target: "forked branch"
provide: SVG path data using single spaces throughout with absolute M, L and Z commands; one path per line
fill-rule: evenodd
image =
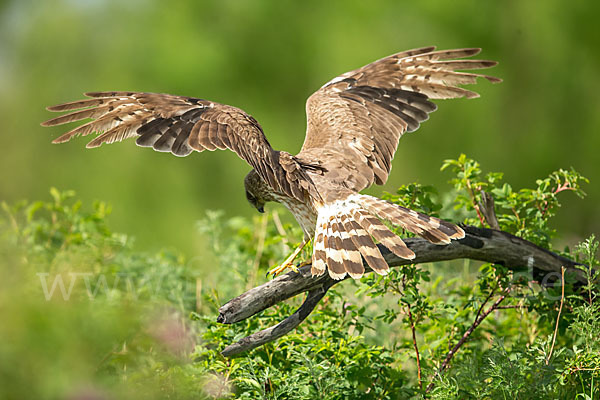
M 500 264 L 514 271 L 526 273 L 530 280 L 536 280 L 543 286 L 550 286 L 561 279 L 561 267 L 565 267 L 566 274 L 583 283 L 587 283 L 585 272 L 577 268 L 578 263 L 542 248 L 528 241 L 499 230 L 462 226 L 466 233 L 465 238 L 443 246 L 436 245 L 420 238 L 403 239 L 407 245 L 417 255 L 414 260 L 401 259 L 380 245 L 380 250 L 390 267 L 456 259 L 469 259 Z M 310 266 L 304 266 L 297 272 L 289 272 L 250 290 L 231 300 L 219 309 L 218 322 L 228 324 L 241 321 L 282 301 L 307 291 L 307 296 L 304 302 L 296 312 L 276 325 L 251 335 L 225 348 L 222 354 L 227 357 L 231 357 L 254 348 L 283 336 L 299 325 L 312 311 L 330 288 L 341 281 L 334 280 L 327 274 L 317 277 L 311 277 Z M 366 273 L 372 272 L 365 264 Z

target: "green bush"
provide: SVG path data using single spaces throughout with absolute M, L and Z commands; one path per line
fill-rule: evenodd
M 231 360 L 220 356 L 220 350 L 238 339 L 277 323 L 296 309 L 301 299 L 290 300 L 235 325 L 216 324 L 217 308 L 230 298 L 261 282 L 268 267 L 282 260 L 289 248 L 302 237 L 298 227 L 280 225 L 276 212 L 250 221 L 240 218 L 225 219 L 221 212 L 211 212 L 197 225 L 207 241 L 207 255 L 217 273 L 206 270 L 172 250 L 145 255 L 135 250 L 128 236 L 111 232 L 104 221 L 110 207 L 99 202 L 86 212 L 72 193 L 51 189 L 51 201 L 3 205 L 4 214 L 0 221 L 0 313 L 0 397 L 4 399 L 163 398 L 321 399 L 493 398 L 570 398 L 591 399 L 600 397 L 600 307 L 595 300 L 598 286 L 588 270 L 591 284 L 576 290 L 569 284 L 544 290 L 500 266 L 466 261 L 397 267 L 386 277 L 369 274 L 357 282 L 346 282 L 331 290 L 304 324 L 287 336 Z M 462 156 L 443 165 L 453 171 L 454 192 L 438 195 L 434 188 L 411 183 L 385 198 L 433 215 L 456 205 L 445 217 L 481 226 L 487 223 L 481 211 L 482 190 L 495 198 L 497 219 L 502 229 L 549 248 L 555 233 L 548 223 L 559 207 L 558 194 L 567 190 L 583 195 L 580 184 L 587 181 L 574 171 L 558 171 L 538 181 L 533 189 L 512 190 L 499 173 L 483 174 L 478 163 Z M 598 243 L 592 236 L 566 255 L 596 268 Z M 444 372 L 436 373 L 452 347 L 493 304 L 497 305 L 455 353 Z

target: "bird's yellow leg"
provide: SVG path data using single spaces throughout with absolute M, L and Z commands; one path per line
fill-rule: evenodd
M 303 241 L 285 261 L 278 266 L 268 271 L 267 275 L 271 275 L 274 277 L 280 274 L 288 268 L 291 268 L 295 272 L 299 271 L 293 262 L 297 257 L 310 240 L 305 238 L 304 237 Z M 305 265 L 310 262 L 305 262 L 300 265 L 300 267 Z

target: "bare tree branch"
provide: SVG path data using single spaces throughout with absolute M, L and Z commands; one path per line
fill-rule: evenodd
M 222 354 L 227 357 L 233 356 L 254 348 L 283 336 L 299 325 L 313 310 L 326 293 L 329 287 L 319 287 L 309 291 L 303 305 L 291 315 L 276 325 L 248 336 L 233 344 L 224 349 Z
M 480 190 L 481 200 L 479 204 L 480 209 L 486 221 L 491 228 L 496 230 L 500 230 L 499 223 L 495 211 L 494 199 L 491 195 L 483 190 Z
M 443 246 L 436 245 L 420 238 L 410 238 L 404 239 L 407 245 L 417 255 L 413 261 L 399 258 L 380 245 L 380 250 L 390 267 L 456 259 L 469 259 L 500 264 L 514 271 L 529 273 L 529 278 L 539 281 L 542 286 L 550 286 L 561 279 L 561 266 L 565 267 L 566 273 L 581 283 L 587 283 L 586 275 L 583 271 L 575 267 L 578 263 L 542 248 L 530 242 L 505 232 L 490 229 L 462 226 L 466 233 L 465 238 Z M 311 312 L 330 287 L 339 282 L 330 278 L 327 274 L 317 277 L 311 277 L 310 266 L 304 266 L 297 272 L 289 272 L 246 292 L 224 304 L 219 310 L 218 322 L 229 324 L 241 321 L 280 302 L 304 292 L 308 292 L 305 302 L 296 312 L 275 326 L 249 336 L 229 346 L 223 351 L 224 355 L 231 357 L 283 336 L 301 323 Z M 366 273 L 372 272 L 365 264 Z

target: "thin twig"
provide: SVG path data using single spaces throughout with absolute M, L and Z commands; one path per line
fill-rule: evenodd
M 471 184 L 471 183 L 470 179 L 466 179 L 466 185 L 472 201 L 473 206 L 481 223 L 482 226 L 485 226 L 485 221 L 480 210 L 480 208 L 479 204 L 476 199 L 475 193 Z M 461 167 L 461 168 L 463 172 L 466 172 L 464 166 Z M 481 189 L 479 186 L 477 189 Z
M 561 296 L 559 310 L 556 321 L 556 323 L 550 350 L 546 359 L 546 365 L 548 365 L 554 349 L 556 337 L 558 333 L 559 322 L 564 302 L 564 287 L 565 289 L 564 274 L 565 269 L 563 265 L 561 268 Z
M 287 233 L 283 227 L 277 211 L 273 211 L 272 214 L 274 223 L 279 234 L 282 238 L 282 242 L 286 245 L 289 245 L 289 241 L 287 238 Z
M 522 305 L 518 304 L 514 305 L 504 305 L 496 307 L 497 310 L 506 309 L 522 309 L 524 308 Z
M 472 325 L 468 328 L 459 341 L 447 354 L 443 362 L 433 377 L 430 383 L 427 387 L 426 392 L 429 392 L 433 388 L 435 379 L 442 374 L 455 354 L 466 341 L 472 333 L 491 312 L 495 310 L 500 303 L 505 299 L 512 288 L 508 287 L 504 292 L 488 309 L 476 318 Z
M 268 219 L 267 215 L 263 214 L 261 219 L 259 232 L 258 233 L 258 242 L 257 246 L 256 253 L 251 271 L 251 276 L 247 279 L 246 290 L 248 290 L 254 286 L 258 275 L 258 269 L 260 265 L 260 260 L 264 251 Z
M 407 313 L 409 318 L 412 335 L 412 340 L 416 355 L 418 377 L 419 386 L 422 390 L 423 385 L 422 381 L 421 366 L 420 359 L 420 355 L 417 342 L 415 326 L 410 304 L 407 304 Z
M 566 190 L 570 190 L 574 191 L 576 189 L 572 187 L 571 188 L 569 180 L 568 182 L 567 180 L 564 184 L 560 185 L 558 185 L 556 189 L 553 192 L 554 195 Z M 548 210 L 549 206 L 549 204 L 548 200 L 544 200 L 544 208 L 541 215 L 544 216 Z
M 480 306 L 477 312 L 475 317 L 475 321 L 477 321 L 478 320 L 481 313 L 481 312 L 487 303 L 493 296 L 495 294 L 498 287 L 498 285 L 496 285 L 496 287 L 490 291 L 490 292 Z
M 570 370 L 571 372 L 586 371 L 596 371 L 600 370 L 600 367 L 589 368 L 583 367 L 576 367 Z
M 411 309 L 410 303 L 406 304 L 407 313 L 409 319 L 412 336 L 413 346 L 415 350 L 416 356 L 417 367 L 419 386 L 422 390 L 422 375 L 421 370 L 420 355 L 417 342 L 415 325 L 413 315 Z M 400 297 L 404 296 L 404 291 L 406 288 L 406 274 L 403 274 L 402 279 L 402 290 L 397 283 L 393 289 L 393 293 L 394 291 Z

